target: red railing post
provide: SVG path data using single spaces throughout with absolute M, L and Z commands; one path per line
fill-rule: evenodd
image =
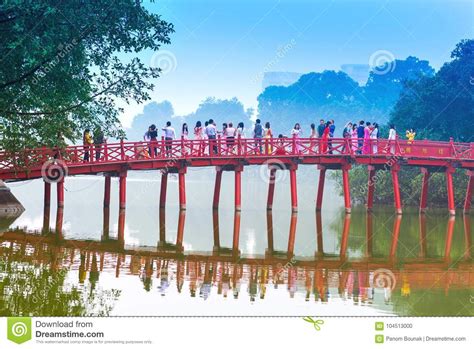
M 187 151 L 185 149 L 184 135 L 181 135 L 181 155 L 182 157 L 186 157 L 187 153 Z
M 121 159 L 123 161 L 125 161 L 125 155 L 124 142 L 123 138 L 120 139 L 120 143 Z
M 242 154 L 242 138 L 240 134 L 238 136 L 237 142 L 238 141 L 237 147 L 239 158 Z
M 217 137 L 217 141 L 218 143 L 217 145 L 218 155 L 221 155 L 222 153 L 222 144 L 221 140 L 222 140 L 220 133 Z
M 107 142 L 104 142 L 103 145 L 104 153 L 103 157 L 104 155 L 104 162 L 107 162 L 108 160 L 108 146 Z
M 294 156 L 297 152 L 297 149 L 296 136 L 297 135 L 293 134 L 292 139 L 292 153 Z
M 161 138 L 161 143 L 160 147 L 161 149 L 161 153 L 162 157 L 165 156 L 166 156 L 165 139 L 163 135 Z

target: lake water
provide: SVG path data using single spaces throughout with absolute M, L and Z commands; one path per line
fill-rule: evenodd
M 212 212 L 214 170 L 189 168 L 186 176 L 187 208 L 184 217 L 184 253 L 180 253 L 158 249 L 160 231 L 158 202 L 160 183 L 158 172 L 130 173 L 127 182 L 127 204 L 124 249 L 113 242 L 101 242 L 102 226 L 103 176 L 69 177 L 65 181 L 64 239 L 59 241 L 52 236 L 41 236 L 43 213 L 43 184 L 40 180 L 8 184 L 27 210 L 17 219 L 3 219 L 0 240 L 0 315 L 299 315 L 474 315 L 474 271 L 470 252 L 472 247 L 470 217 L 459 215 L 452 221 L 445 210 L 431 210 L 421 218 L 416 209 L 406 208 L 402 217 L 397 217 L 392 207 L 376 207 L 369 216 L 364 207 L 354 207 L 351 216 L 344 215 L 343 202 L 331 180 L 327 181 L 322 213 L 318 216 L 314 210 L 318 175 L 314 167 L 302 167 L 298 171 L 298 214 L 292 217 L 289 195 L 289 177 L 283 171 L 277 179 L 274 205 L 271 217 L 267 216 L 265 176 L 259 168 L 246 168 L 242 176 L 242 207 L 240 227 L 240 256 L 213 252 L 215 223 Z M 219 237 L 221 246 L 231 247 L 234 221 L 232 173 L 224 173 L 219 214 Z M 179 216 L 177 177 L 169 179 L 165 230 L 167 243 L 176 241 Z M 116 236 L 118 213 L 118 183 L 113 179 L 111 205 L 111 237 Z M 295 257 L 286 256 L 291 221 L 296 225 Z M 274 254 L 269 254 L 268 233 L 273 233 Z M 51 223 L 54 227 L 55 202 L 52 198 Z

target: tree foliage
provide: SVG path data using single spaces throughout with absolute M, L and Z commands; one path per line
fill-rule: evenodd
M 108 1 L 104 0 L 61 1 L 49 0 L 22 1 L 4 1 L 0 6 L 0 30 L 1 34 L 0 57 L 0 124 L 2 128 L 1 147 L 8 149 L 46 145 L 51 146 L 67 140 L 75 141 L 83 128 L 101 126 L 108 135 L 119 137 L 124 135 L 117 117 L 120 111 L 116 104 L 117 100 L 142 102 L 149 99 L 149 91 L 154 87 L 151 80 L 159 76 L 160 68 L 147 66 L 132 54 L 145 50 L 158 50 L 161 45 L 171 42 L 169 36 L 173 31 L 173 25 L 161 19 L 159 15 L 148 12 L 139 1 L 127 0 Z

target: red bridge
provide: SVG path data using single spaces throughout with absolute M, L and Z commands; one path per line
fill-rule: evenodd
M 433 141 L 371 140 L 297 138 L 239 139 L 191 140 L 183 139 L 170 141 L 164 140 L 153 142 L 125 142 L 88 146 L 71 146 L 64 148 L 47 148 L 29 149 L 16 152 L 0 151 L 0 179 L 8 182 L 42 178 L 45 182 L 44 205 L 44 226 L 49 228 L 49 213 L 51 190 L 51 182 L 57 183 L 58 212 L 56 219 L 56 231 L 61 233 L 64 202 L 64 178 L 69 175 L 91 175 L 104 174 L 105 179 L 104 198 L 104 231 L 109 229 L 108 219 L 112 176 L 119 176 L 119 207 L 118 236 L 123 238 L 125 218 L 127 172 L 131 170 L 161 170 L 160 212 L 165 208 L 168 173 L 178 173 L 180 210 L 186 208 L 185 174 L 188 167 L 216 166 L 216 174 L 213 201 L 213 208 L 218 210 L 222 171 L 233 171 L 235 175 L 235 206 L 236 216 L 240 216 L 241 200 L 241 174 L 245 166 L 256 165 L 268 166 L 269 178 L 267 209 L 272 208 L 275 185 L 275 174 L 277 170 L 288 170 L 290 174 L 291 198 L 292 211 L 297 212 L 297 196 L 296 171 L 299 165 L 317 165 L 320 173 L 316 202 L 316 210 L 321 210 L 326 170 L 342 170 L 345 209 L 348 214 L 351 208 L 349 169 L 355 164 L 367 166 L 369 177 L 366 189 L 367 195 L 367 208 L 372 210 L 377 172 L 383 170 L 390 171 L 392 176 L 395 208 L 398 214 L 403 213 L 398 178 L 400 166 L 415 166 L 420 168 L 423 174 L 420 208 L 422 213 L 427 206 L 429 175 L 435 172 L 444 172 L 446 177 L 448 210 L 451 215 L 455 215 L 455 207 L 452 174 L 458 168 L 465 169 L 469 178 L 464 205 L 465 212 L 470 210 L 474 181 L 474 143 L 438 142 Z M 238 246 L 239 234 L 234 234 L 233 248 Z M 235 225 L 234 231 L 240 230 Z

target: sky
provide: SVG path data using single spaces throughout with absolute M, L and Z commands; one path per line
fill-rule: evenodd
M 155 88 L 151 95 L 153 101 L 169 100 L 173 104 L 176 115 L 184 115 L 196 110 L 200 102 L 210 95 L 221 99 L 236 97 L 247 107 L 257 107 L 257 97 L 261 91 L 263 73 L 267 71 L 288 71 L 302 73 L 339 70 L 342 64 L 369 64 L 380 56 L 404 60 L 410 54 L 429 61 L 436 70 L 450 58 L 450 52 L 462 38 L 474 38 L 474 1 L 468 0 L 457 1 L 401 0 L 383 1 L 315 0 L 311 1 L 293 0 L 210 0 L 206 1 L 186 0 L 155 0 L 154 2 L 144 1 L 144 5 L 149 11 L 160 14 L 164 20 L 174 23 L 175 31 L 171 36 L 171 44 L 165 45 L 157 52 L 141 52 L 137 55 L 143 62 L 163 69 L 163 75 L 155 81 Z M 125 126 L 130 125 L 132 118 L 143 110 L 143 105 L 128 105 L 122 118 Z

